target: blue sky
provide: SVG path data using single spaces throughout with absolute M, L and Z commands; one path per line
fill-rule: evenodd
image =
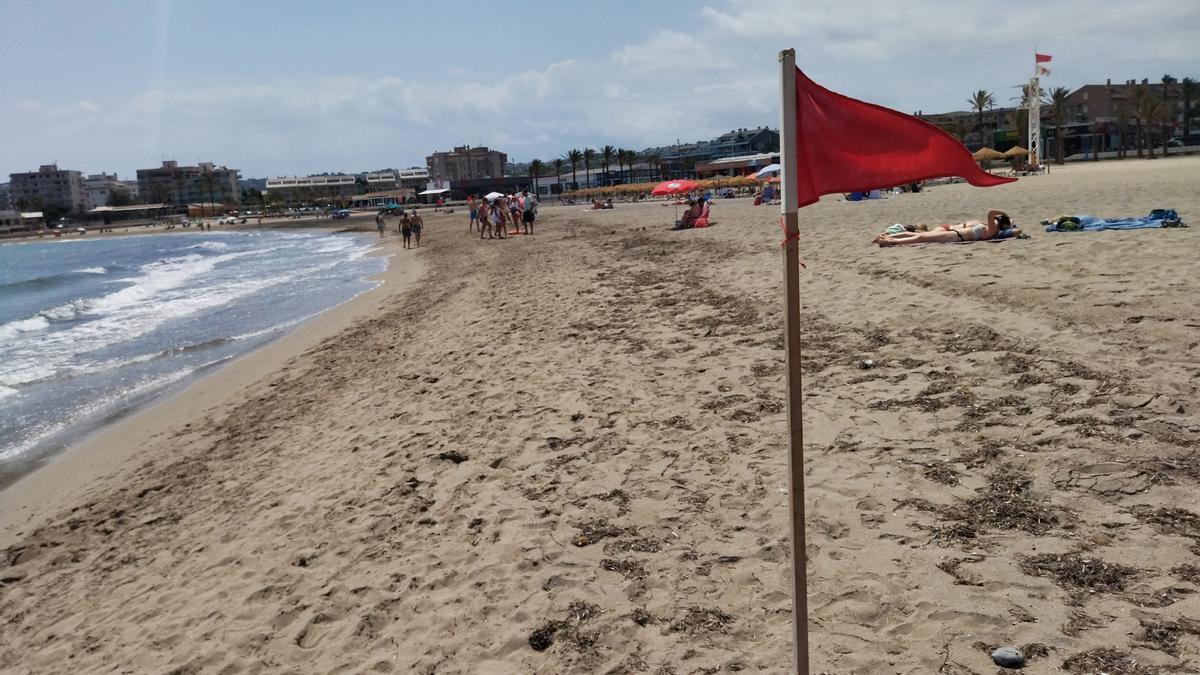
M 458 144 L 487 145 L 506 151 L 513 160 L 550 159 L 573 147 L 612 145 L 635 148 L 701 139 L 735 128 L 777 123 L 777 51 L 795 45 L 800 66 L 820 83 L 843 93 L 908 112 L 964 109 L 972 91 L 988 88 L 1004 104 L 1031 71 L 1033 46 L 1054 56 L 1048 87 L 1171 75 L 1200 78 L 1200 3 L 1166 0 L 1135 3 L 1075 0 L 986 2 L 730 0 L 584 3 L 564 2 L 225 2 L 76 2 L 0 0 L 0 177 L 51 161 L 86 172 L 115 171 L 125 178 L 166 158 L 188 163 L 208 160 L 238 168 L 248 177 L 421 165 L 426 154 Z

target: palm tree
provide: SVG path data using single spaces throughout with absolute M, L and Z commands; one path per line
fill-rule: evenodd
M 590 170 L 590 166 L 595 159 L 596 153 L 592 148 L 585 148 L 582 153 L 582 155 L 585 165 L 585 180 L 588 186 L 591 187 Z
M 1164 157 L 1168 156 L 1167 143 L 1169 139 L 1168 127 L 1174 120 L 1174 106 L 1169 99 L 1172 89 L 1172 85 L 1176 84 L 1177 79 L 1169 74 L 1164 74 L 1161 79 L 1163 85 L 1162 98 L 1164 105 L 1164 110 L 1162 122 L 1162 148 Z
M 661 158 L 658 153 L 652 152 L 645 154 L 643 158 L 648 165 L 650 173 L 650 178 L 653 180 L 657 180 L 661 179 L 661 168 L 660 166 Z
M 565 161 L 561 158 L 555 158 L 552 163 L 555 169 L 555 176 L 556 182 L 559 186 L 559 193 L 561 194 L 562 190 L 561 183 L 561 178 Z
M 972 130 L 970 126 L 967 122 L 960 120 L 956 120 L 939 125 L 941 128 L 961 142 L 965 142 L 966 135 Z
M 602 148 L 601 153 L 603 164 L 604 172 L 607 180 L 608 169 L 617 149 L 610 145 L 606 145 Z
M 577 163 L 581 161 L 583 157 L 583 153 L 577 149 L 572 149 L 566 154 L 565 159 L 571 164 L 573 181 L 575 189 L 578 189 L 576 169 Z
M 629 170 L 629 174 L 628 183 L 634 183 L 633 165 L 637 158 L 636 152 L 632 150 L 618 150 L 618 161 L 625 163 Z
M 985 90 L 978 90 L 972 97 L 968 99 L 968 102 L 977 113 L 978 117 L 977 128 L 979 139 L 981 146 L 985 144 L 983 140 L 983 110 L 993 108 L 995 104 L 995 99 L 993 94 Z
M 1184 136 L 1191 136 L 1192 99 L 1197 93 L 1197 82 L 1193 79 L 1189 77 L 1184 77 L 1181 82 L 1180 92 L 1182 100 L 1183 110 Z
M 1131 116 L 1129 108 L 1127 103 L 1122 102 L 1117 104 L 1115 112 L 1116 120 L 1116 124 L 1118 131 L 1118 140 L 1117 159 L 1124 159 L 1126 155 L 1126 132 Z
M 1049 92 L 1049 99 L 1050 113 L 1055 126 L 1055 145 L 1056 163 L 1062 165 L 1064 161 L 1065 140 L 1062 133 L 1062 124 L 1066 120 L 1068 112 L 1067 107 L 1070 91 L 1065 87 L 1056 87 Z
M 1165 116 L 1165 106 L 1162 98 L 1154 96 L 1147 85 L 1139 85 L 1135 93 L 1135 108 L 1134 113 L 1139 133 L 1138 156 L 1141 157 L 1143 146 L 1147 149 L 1149 159 L 1155 159 L 1153 140 L 1152 138 L 1154 126 L 1160 122 Z
M 538 178 L 542 173 L 544 171 L 545 165 L 543 161 L 539 159 L 533 159 L 529 164 L 529 174 L 533 180 L 534 194 L 536 195 L 538 191 Z

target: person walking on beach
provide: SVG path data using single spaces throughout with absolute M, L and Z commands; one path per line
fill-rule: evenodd
M 467 200 L 467 204 L 469 212 L 469 225 L 468 232 L 472 232 L 475 226 L 479 225 L 479 215 L 478 206 L 475 201 L 473 194 L 468 196 Z
M 507 199 L 503 197 L 497 197 L 491 206 L 493 226 L 496 232 L 496 238 L 501 239 L 506 238 L 507 228 L 506 216 L 508 215 Z
M 535 197 L 527 190 L 522 190 L 523 206 L 522 218 L 524 230 L 524 234 L 531 235 L 533 231 L 533 224 L 536 217 L 537 201 Z
M 409 220 L 412 233 L 416 246 L 420 248 L 421 242 L 421 237 L 423 226 L 423 220 L 415 207 L 410 211 Z
M 403 248 L 407 249 L 410 248 L 412 229 L 409 217 L 406 215 L 400 217 L 400 224 L 401 234 L 403 238 Z
M 478 213 L 479 218 L 478 221 L 481 241 L 483 239 L 485 230 L 487 230 L 488 238 L 492 238 L 490 214 L 490 206 L 486 200 L 481 200 L 479 204 Z
M 383 213 L 379 212 L 376 217 L 376 223 L 380 238 L 384 236 L 385 227 L 385 223 Z

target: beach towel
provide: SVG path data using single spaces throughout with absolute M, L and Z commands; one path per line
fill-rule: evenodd
M 1186 227 L 1174 209 L 1155 209 L 1146 217 L 1115 218 L 1107 219 L 1089 215 L 1061 216 L 1051 220 L 1041 221 L 1047 232 L 1065 232 L 1082 231 L 1093 232 L 1109 230 L 1155 229 L 1159 228 Z

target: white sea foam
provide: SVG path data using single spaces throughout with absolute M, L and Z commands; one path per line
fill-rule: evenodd
M 10 322 L 0 325 L 0 340 L 8 340 L 16 337 L 21 334 L 42 330 L 49 326 L 47 319 L 41 316 L 36 316 Z
M 190 249 L 199 249 L 204 250 L 219 251 L 228 249 L 228 244 L 222 242 L 212 241 L 206 241 L 187 247 Z
M 75 270 L 75 273 L 84 274 L 105 274 L 109 271 L 104 267 L 99 266 L 95 267 L 92 267 Z
M 0 385 L 0 400 L 4 399 L 17 394 L 18 390 L 14 388 Z

